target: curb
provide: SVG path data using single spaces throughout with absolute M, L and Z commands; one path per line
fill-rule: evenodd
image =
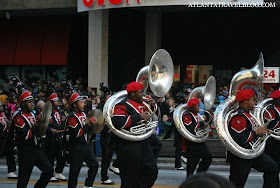
M 167 157 L 159 157 L 157 161 L 157 163 L 162 163 L 175 164 L 175 158 Z M 215 165 L 226 165 L 227 163 L 226 164 L 226 159 L 224 158 L 213 158 L 212 161 L 212 163 L 210 164 Z M 4 157 L 0 159 L 0 165 L 6 165 L 6 160 Z M 101 163 L 101 159 L 103 158 L 99 157 L 96 157 L 99 163 Z M 183 165 L 183 162 L 182 163 Z

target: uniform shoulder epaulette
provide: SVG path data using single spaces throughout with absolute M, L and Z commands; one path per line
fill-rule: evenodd
M 272 109 L 275 108 L 275 105 L 273 104 L 269 106 L 268 109 Z
M 244 110 L 240 109 L 237 111 L 237 115 L 242 115 L 244 112 Z
M 68 113 L 67 116 L 74 116 L 75 112 L 76 111 L 72 111 Z
M 22 116 L 22 111 L 18 111 L 14 116 L 14 117 L 18 116 Z
M 191 111 L 185 111 L 184 115 L 191 115 L 190 112 Z
M 124 104 L 128 101 L 130 100 L 128 98 L 124 98 L 121 102 L 118 103 L 120 104 Z

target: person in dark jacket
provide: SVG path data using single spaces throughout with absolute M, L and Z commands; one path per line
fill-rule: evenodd
M 16 164 L 13 151 L 14 145 L 14 139 L 10 140 L 8 140 L 9 128 L 10 128 L 8 119 L 5 115 L 2 103 L 0 101 L 0 159 L 2 156 L 6 156 L 6 162 L 8 169 L 8 173 L 7 178 L 10 179 L 16 179 L 18 178 L 16 174 L 14 173 L 16 170 Z
M 194 142 L 182 137 L 181 142 L 181 148 L 184 152 L 183 151 L 182 155 L 187 158 L 187 167 L 186 169 L 187 173 L 187 177 L 191 176 L 194 172 L 198 164 L 199 164 L 197 171 L 197 173 L 202 172 L 206 172 L 211 164 L 212 160 L 212 156 L 205 142 L 201 142 L 201 143 Z M 194 135 L 196 134 L 196 131 L 207 126 L 205 121 L 200 119 L 198 115 L 199 109 L 200 109 L 199 100 L 197 99 L 190 99 L 187 104 L 188 109 L 183 116 L 183 121 L 185 126 L 188 130 L 188 131 Z
M 52 105 L 51 118 L 50 123 L 46 131 L 45 150 L 46 154 L 53 167 L 54 165 L 55 158 L 57 161 L 55 170 L 56 174 L 56 175 L 52 177 L 50 181 L 53 182 L 57 182 L 58 180 L 63 181 L 68 181 L 62 173 L 63 170 L 66 162 L 66 160 L 61 154 L 60 149 L 60 145 L 62 137 L 63 128 L 61 124 L 61 116 L 60 112 L 58 108 L 59 104 L 59 98 L 57 94 L 58 93 L 53 93 L 47 98 L 47 102 L 50 101 Z
M 265 113 L 265 117 L 267 121 L 270 121 L 269 125 L 266 127 L 269 129 L 273 129 L 271 130 L 278 129 L 279 129 L 280 125 L 280 90 L 275 90 L 275 91 L 271 93 L 270 98 L 272 98 L 272 105 L 268 107 L 268 112 Z M 266 142 L 266 144 L 265 153 L 270 156 L 276 162 L 278 166 L 278 169 L 280 169 L 280 141 L 277 140 L 272 138 L 269 138 Z M 271 118 L 270 116 L 271 114 Z
M 89 174 L 84 183 L 85 187 L 92 187 L 95 178 L 98 171 L 99 164 L 98 163 L 92 149 L 88 144 L 89 134 L 88 134 L 90 126 L 93 126 L 95 121 L 92 117 L 88 124 L 85 123 L 86 118 L 86 114 L 84 113 L 85 101 L 78 93 L 73 93 L 70 98 L 68 102 L 72 109 L 72 111 L 67 115 L 66 120 L 66 126 L 68 127 L 70 135 L 69 142 L 70 142 L 69 147 L 70 168 L 68 182 L 68 188 L 75 188 L 77 185 L 78 176 L 83 163 L 85 161 L 89 169 L 87 174 Z
M 267 131 L 266 127 L 260 127 L 254 130 L 255 125 L 250 111 L 253 111 L 256 103 L 255 94 L 254 90 L 248 89 L 244 89 L 237 93 L 236 99 L 239 103 L 239 107 L 234 113 L 232 117 L 229 121 L 229 132 L 234 141 L 240 146 L 246 149 L 252 149 L 250 143 L 256 140 L 260 136 L 264 135 Z M 263 153 L 259 156 L 253 159 L 243 159 L 228 151 L 228 160 L 230 164 L 230 174 L 229 178 L 232 183 L 238 188 L 244 187 L 245 184 L 251 169 L 252 168 L 264 173 L 263 177 L 264 179 L 263 188 L 279 188 L 278 166 L 271 158 L 271 157 Z
M 156 162 L 156 158 L 154 154 L 152 142 L 150 137 L 140 141 L 131 141 L 118 137 L 117 138 L 116 143 L 116 147 L 117 155 L 119 159 L 119 165 L 121 181 L 121 188 L 151 188 L 156 180 L 158 172 L 158 168 Z M 144 120 L 148 121 L 150 119 L 150 115 L 146 113 L 147 109 L 143 103 L 144 91 L 144 87 L 141 83 L 133 82 L 126 87 L 128 96 L 115 106 L 114 111 L 112 118 L 112 122 L 114 126 L 118 129 L 124 129 L 128 130 L 132 127 L 136 125 L 140 120 Z
M 12 121 L 12 125 L 15 129 L 17 142 L 18 154 L 18 159 L 19 169 L 17 187 L 19 188 L 23 188 L 27 187 L 28 182 L 32 172 L 33 167 L 36 166 L 43 172 L 34 187 L 37 188 L 42 188 L 47 186 L 53 173 L 53 169 L 51 164 L 45 155 L 40 149 L 37 144 L 37 133 L 38 129 L 35 116 L 32 112 L 34 109 L 33 97 L 28 93 L 30 92 L 26 90 L 19 96 L 18 101 L 20 105 L 21 110 L 17 112 Z

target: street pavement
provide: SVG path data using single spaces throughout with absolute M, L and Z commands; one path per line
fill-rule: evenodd
M 186 170 L 174 170 L 174 158 L 159 158 L 158 161 L 159 172 L 158 177 L 155 183 L 154 188 L 173 188 L 177 187 L 185 180 L 186 176 Z M 214 158 L 208 172 L 215 174 L 220 175 L 228 179 L 229 173 L 229 167 L 226 163 L 224 159 L 220 159 Z M 0 188 L 16 188 L 16 180 L 11 180 L 7 179 L 7 167 L 5 164 L 5 160 L 1 158 L 0 163 Z M 252 169 L 247 181 L 245 188 L 253 188 L 262 187 L 263 180 L 262 178 L 263 174 L 256 171 Z M 101 184 L 100 167 L 93 187 L 101 188 L 108 187 L 116 188 L 114 187 L 120 187 L 120 180 L 119 176 L 109 171 L 108 173 L 111 180 L 117 184 L 110 186 Z M 36 182 L 39 178 L 41 171 L 36 167 L 34 167 L 29 183 L 28 188 L 32 188 Z M 78 188 L 83 188 L 83 183 L 87 175 L 87 169 L 88 169 L 85 165 L 81 170 L 78 180 Z M 56 188 L 61 188 L 67 186 L 67 182 L 60 182 L 58 183 L 49 183 L 47 187 Z M 64 170 L 64 175 L 68 176 L 69 168 L 67 165 Z M 97 159 L 100 161 L 100 158 Z M 185 164 L 182 165 L 185 167 Z

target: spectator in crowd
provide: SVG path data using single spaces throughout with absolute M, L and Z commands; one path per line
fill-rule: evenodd
M 37 104 L 39 111 L 40 113 L 42 111 L 45 104 L 46 103 L 42 100 L 40 100 L 40 102 L 39 100 Z
M 44 101 L 45 99 L 45 93 L 41 90 L 40 92 L 39 90 L 38 96 L 38 100 L 40 100 Z
M 205 108 L 204 105 L 201 99 L 202 98 L 199 99 L 200 111 L 198 112 L 200 115 L 204 115 L 206 113 L 204 112 Z
M 214 100 L 214 102 L 213 106 L 214 110 L 216 109 L 219 104 L 219 102 L 217 96 Z
M 162 97 L 158 98 L 158 100 L 157 105 L 159 110 L 158 115 L 160 121 L 162 117 L 164 115 L 169 115 L 169 105 L 165 102 L 164 101 L 163 97 Z
M 2 85 L 0 85 L 0 96 L 2 94 L 3 90 L 4 90 Z
M 87 93 L 84 89 L 82 84 L 79 84 L 77 90 L 78 93 L 82 96 L 87 96 Z
M 172 98 L 172 95 L 170 91 L 166 93 L 168 94 L 165 95 L 165 101 L 166 101 L 171 98 Z
M 181 90 L 180 95 L 184 98 L 189 95 L 188 88 L 189 90 L 189 86 L 184 86 L 182 92 Z
M 165 135 L 168 131 L 169 132 L 170 129 L 172 129 L 172 121 L 169 121 L 168 115 L 164 114 L 166 115 L 163 115 L 162 120 L 162 129 L 163 137 L 165 137 Z
M 12 87 L 9 85 L 9 79 L 5 79 L 4 82 L 5 82 L 3 86 L 3 90 L 8 91 L 10 91 L 8 90 Z
M 52 74 L 51 78 L 56 82 L 59 81 L 59 78 L 56 71 L 55 70 Z
M 2 104 L 6 104 L 6 100 L 8 97 L 8 93 L 5 89 L 0 96 L 0 101 Z
M 172 124 L 172 126 L 170 128 L 170 130 L 169 128 L 167 133 L 166 131 L 164 138 L 162 139 L 167 139 L 171 137 L 174 132 L 174 126 L 173 117 L 173 113 L 175 109 L 176 105 L 175 107 L 175 100 L 173 99 L 168 99 L 167 104 L 168 102 L 169 108 L 169 112 L 168 114 L 169 120 Z
M 225 99 L 226 98 L 222 95 L 221 94 L 218 98 L 219 103 L 223 102 Z

